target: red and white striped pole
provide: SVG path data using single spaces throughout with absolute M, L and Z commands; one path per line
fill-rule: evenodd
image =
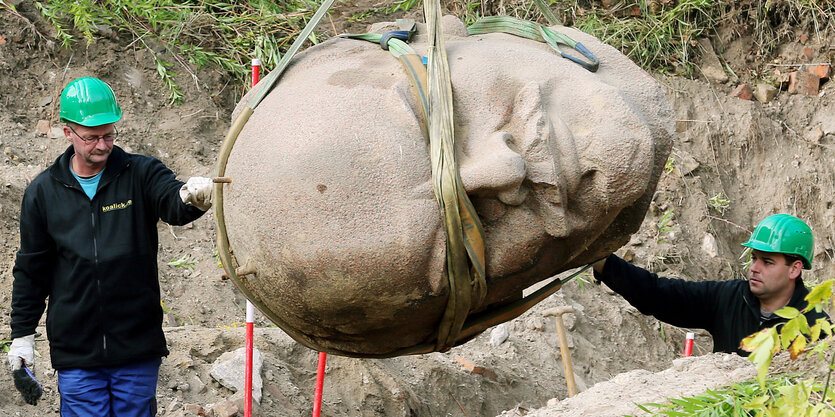
M 253 334 L 254 328 L 254 305 L 247 299 L 246 306 L 246 351 L 245 374 L 244 417 L 251 417 L 252 413 L 252 394 L 253 364 L 254 338 Z M 261 64 L 260 59 L 254 58 L 252 61 L 252 75 L 251 86 L 253 87 L 259 82 L 260 74 L 260 68 Z
M 252 391 L 253 369 L 253 352 L 254 348 L 253 337 L 254 322 L 253 318 L 254 314 L 254 306 L 247 300 L 246 323 L 246 354 L 245 377 L 244 416 L 247 417 L 251 417 L 252 413 Z
M 319 352 L 318 359 L 317 376 L 314 394 L 313 417 L 320 417 L 323 388 L 325 373 L 325 369 L 327 354 L 324 352 Z
M 246 362 L 244 416 L 251 417 L 252 401 L 252 391 L 253 325 L 254 307 L 250 301 L 247 301 L 246 336 Z M 313 417 L 320 417 L 327 353 L 319 351 L 316 382 L 314 394 Z M 251 86 L 253 87 L 259 82 L 261 61 L 257 58 L 252 59 L 252 82 Z
M 684 355 L 685 357 L 689 357 L 692 356 L 695 335 L 694 332 L 686 332 L 686 337 Z

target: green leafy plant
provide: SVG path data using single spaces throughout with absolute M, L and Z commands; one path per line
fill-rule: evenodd
M 711 0 L 683 0 L 674 2 L 637 0 L 617 2 L 610 8 L 603 7 L 599 2 L 583 2 L 576 0 L 555 0 L 558 7 L 566 10 L 563 14 L 564 23 L 596 36 L 605 42 L 619 49 L 642 67 L 662 71 L 671 71 L 677 68 L 689 76 L 693 71 L 691 60 L 697 46 L 696 40 L 712 31 L 727 7 L 727 3 Z
M 770 328 L 765 329 L 744 339 L 741 344 L 742 348 L 752 354 L 748 358 L 757 365 L 758 373 L 758 380 L 763 384 L 772 359 L 773 355 L 781 351 L 789 351 L 793 360 L 806 351 L 808 345 L 812 345 L 808 352 L 822 354 L 828 347 L 828 342 L 824 341 L 817 343 L 821 339 L 821 335 L 831 336 L 834 329 L 828 320 L 818 319 L 811 327 L 804 313 L 814 310 L 820 312 L 827 306 L 833 295 L 833 284 L 835 280 L 827 280 L 813 288 L 805 298 L 808 304 L 802 311 L 792 307 L 784 307 L 774 313 L 789 321 Z
M 213 256 L 217 265 L 219 268 L 223 268 L 223 265 L 218 252 L 217 248 L 215 248 L 213 252 Z
M 10 346 L 13 340 L 9 339 L 3 339 L 1 340 L 0 341 L 0 350 L 2 350 L 2 352 L 7 352 L 10 350 Z
M 752 257 L 752 252 L 751 248 L 746 247 L 742 252 L 739 258 L 740 264 L 740 268 L 743 274 L 747 274 L 748 269 L 749 269 L 752 262 L 753 262 Z
M 148 51 L 158 74 L 168 92 L 171 103 L 180 103 L 184 97 L 177 79 L 180 75 L 171 70 L 175 66 L 198 82 L 194 69 L 210 65 L 244 84 L 249 74 L 249 60 L 254 57 L 260 58 L 265 68 L 274 68 L 313 10 L 303 0 L 291 0 L 278 3 L 265 0 L 254 0 L 235 2 L 213 0 L 198 2 L 178 0 L 119 0 L 104 2 L 89 0 L 54 0 L 47 2 L 35 2 L 35 6 L 47 22 L 55 28 L 57 40 L 66 48 L 72 48 L 80 38 L 88 45 L 96 41 L 101 33 L 112 31 L 132 37 L 130 44 L 136 44 Z
M 756 401 L 764 396 L 772 396 L 779 395 L 779 388 L 787 385 L 794 384 L 797 376 L 785 376 L 767 380 L 765 387 L 754 381 L 733 384 L 727 387 L 714 390 L 708 389 L 704 393 L 692 396 L 675 399 L 669 399 L 669 403 L 658 403 L 636 404 L 640 409 L 653 416 L 715 416 L 719 417 L 730 416 L 738 417 L 747 416 L 753 417 L 757 414 L 752 410 L 752 406 Z
M 657 242 L 661 243 L 666 241 L 661 236 L 666 233 L 673 231 L 675 227 L 673 220 L 674 216 L 674 213 L 672 209 L 668 209 L 670 210 L 665 211 L 661 218 L 656 225 L 657 231 Z
M 723 215 L 724 215 L 725 211 L 730 207 L 730 200 L 725 197 L 723 193 L 719 192 L 708 200 L 708 204 L 710 208 Z
M 585 286 L 593 281 L 593 276 L 591 272 L 587 272 L 575 277 L 575 279 L 574 280 L 581 291 L 585 290 Z
M 756 380 L 735 384 L 725 389 L 711 390 L 695 396 L 669 400 L 666 404 L 653 403 L 638 405 L 640 409 L 654 416 L 746 416 L 755 417 L 835 416 L 835 393 L 830 387 L 832 373 L 835 368 L 835 353 L 829 352 L 828 371 L 822 379 L 815 376 L 796 374 L 769 376 L 768 371 L 775 354 L 786 351 L 793 360 L 805 355 L 810 359 L 825 360 L 835 328 L 828 320 L 819 319 L 810 326 L 804 313 L 814 310 L 821 311 L 831 305 L 835 280 L 827 280 L 813 288 L 805 299 L 809 305 L 802 311 L 786 306 L 775 313 L 789 321 L 763 330 L 744 339 L 741 344 L 743 349 L 750 352 L 748 359 L 754 363 L 757 369 Z
M 672 174 L 675 170 L 676 169 L 675 160 L 673 157 L 669 157 L 665 163 L 664 172 L 668 174 Z
M 181 257 L 177 259 L 173 259 L 166 264 L 173 267 L 184 269 L 185 270 L 194 271 L 196 262 L 189 254 L 186 254 Z
M 408 11 L 421 4 L 419 0 L 400 0 L 386 7 L 377 8 L 356 13 L 349 17 L 348 20 L 352 22 L 361 22 L 375 15 L 388 15 L 400 11 Z

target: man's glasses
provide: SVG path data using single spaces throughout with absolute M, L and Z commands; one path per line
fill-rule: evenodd
M 98 140 L 102 140 L 108 144 L 112 144 L 118 135 L 118 129 L 117 131 L 114 125 L 114 132 L 105 135 L 97 136 L 84 137 L 80 135 L 68 124 L 68 126 L 74 134 L 86 144 L 98 143 Z

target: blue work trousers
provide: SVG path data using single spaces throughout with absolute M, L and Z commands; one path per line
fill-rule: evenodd
M 58 386 L 61 398 L 60 413 L 61 417 L 155 417 L 157 411 L 156 392 L 161 358 L 149 359 L 121 366 L 77 369 L 64 369 L 58 371 Z

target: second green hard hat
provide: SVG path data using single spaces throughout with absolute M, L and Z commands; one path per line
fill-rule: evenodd
M 803 259 L 804 269 L 811 269 L 814 245 L 813 235 L 809 226 L 799 218 L 786 214 L 775 214 L 767 217 L 759 222 L 748 241 L 741 245 L 765 252 L 780 253 L 798 256 Z
M 122 112 L 113 92 L 109 85 L 100 79 L 89 77 L 81 77 L 70 82 L 63 91 L 60 98 L 60 117 L 62 121 L 76 123 L 83 126 L 93 127 L 115 122 L 121 119 Z

